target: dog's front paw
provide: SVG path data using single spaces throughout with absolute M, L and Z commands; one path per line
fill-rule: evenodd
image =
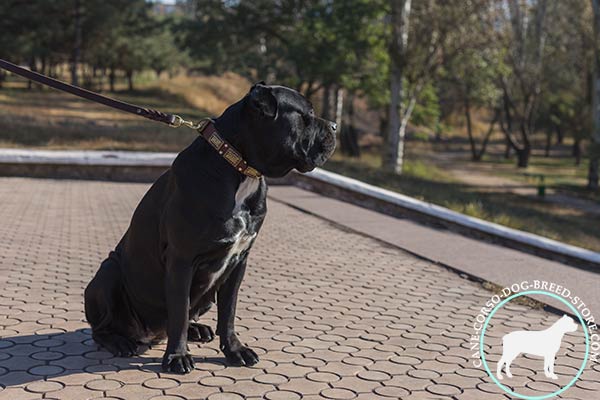
M 165 353 L 162 362 L 162 368 L 164 372 L 170 372 L 180 374 L 185 374 L 191 372 L 194 368 L 194 361 L 192 356 L 188 353 Z
M 250 348 L 241 344 L 235 335 L 226 339 L 221 339 L 221 345 L 220 347 L 229 363 L 235 366 L 251 366 L 256 364 L 259 360 L 258 355 Z
M 214 338 L 214 334 L 212 329 L 210 326 L 194 322 L 190 322 L 188 329 L 188 341 L 200 342 L 204 343 L 211 342 Z
M 556 374 L 552 373 L 548 375 L 548 377 L 554 380 L 557 380 L 558 378 L 558 376 Z
M 240 348 L 235 350 L 231 350 L 223 349 L 223 353 L 225 354 L 227 360 L 231 365 L 238 366 L 251 366 L 256 364 L 259 360 L 258 355 L 250 348 L 245 346 L 241 346 Z

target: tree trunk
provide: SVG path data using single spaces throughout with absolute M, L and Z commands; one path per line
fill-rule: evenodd
M 572 151 L 572 155 L 575 159 L 575 163 L 577 167 L 581 164 L 581 157 L 582 153 L 581 146 L 581 139 L 577 137 L 574 141 Z
M 525 145 L 523 149 L 516 149 L 517 156 L 518 160 L 518 162 L 517 166 L 520 168 L 527 168 L 528 166 L 529 161 L 531 152 L 531 148 Z
M 30 59 L 29 64 L 30 70 L 36 72 L 37 72 L 36 61 L 34 56 L 33 55 Z M 31 90 L 33 87 L 33 81 L 29 80 L 28 81 L 28 90 Z
M 109 77 L 109 81 L 110 91 L 113 92 L 115 91 L 115 81 L 116 75 L 115 68 L 113 67 L 110 68 Z
M 509 159 L 511 154 L 511 150 L 512 146 L 508 135 L 512 132 L 512 117 L 510 111 L 509 100 L 508 95 L 505 88 L 503 87 L 504 91 L 503 92 L 503 109 L 506 126 L 501 122 L 501 128 L 502 126 L 506 137 L 505 144 L 504 158 Z
M 77 72 L 81 49 L 82 38 L 81 15 L 81 4 L 80 0 L 75 0 L 74 26 L 75 30 L 74 44 L 72 52 L 71 79 L 71 84 L 78 86 L 78 77 Z
M 560 125 L 556 124 L 555 127 L 556 132 L 557 136 L 557 145 L 561 145 L 563 143 L 564 139 L 564 133 L 561 128 Z
M 133 91 L 134 90 L 133 79 L 133 71 L 131 70 L 127 70 L 126 73 L 126 75 L 128 83 L 128 87 L 129 91 Z
M 391 99 L 389 108 L 388 133 L 387 153 L 387 157 L 384 162 L 384 169 L 395 172 L 399 174 L 402 172 L 402 165 L 404 132 L 400 132 L 400 109 L 402 93 L 402 81 L 401 70 L 393 65 L 390 80 Z
M 322 104 L 321 117 L 327 120 L 331 119 L 330 113 L 331 115 L 331 86 L 329 85 L 325 85 L 323 89 Z
M 511 150 L 512 148 L 509 139 L 507 138 L 505 142 L 505 146 L 504 157 L 506 159 L 510 159 L 511 155 Z
M 467 94 L 465 94 L 464 99 L 464 111 L 467 127 L 467 132 L 470 145 L 471 153 L 471 157 L 472 161 L 478 161 L 477 152 L 476 146 L 472 131 L 472 124 L 470 112 L 470 102 Z
M 99 73 L 97 85 L 98 85 L 98 89 L 101 93 L 104 89 L 104 84 L 106 76 L 106 68 L 102 67 L 100 68 L 99 69 Z
M 391 11 L 392 41 L 389 52 L 391 61 L 390 76 L 390 98 L 387 143 L 385 150 L 383 167 L 387 170 L 398 174 L 402 173 L 404 146 L 404 138 L 410 112 L 406 111 L 403 118 L 401 108 L 404 94 L 402 81 L 406 50 L 408 43 L 409 24 L 411 7 L 411 0 L 391 0 Z
M 348 112 L 348 123 L 345 128 L 341 133 L 341 149 L 343 153 L 348 155 L 351 157 L 360 157 L 360 148 L 359 148 L 357 131 L 354 125 L 354 97 L 351 92 L 348 96 L 348 104 L 347 108 Z
M 494 116 L 492 120 L 484 137 L 481 147 L 480 151 L 474 154 L 473 161 L 477 162 L 482 160 L 482 158 L 486 151 L 489 140 L 493 132 L 494 127 L 500 115 L 500 111 L 496 108 Z
M 548 128 L 546 131 L 546 136 L 545 151 L 544 153 L 545 157 L 550 157 L 550 150 L 551 146 L 552 132 Z
M 531 144 L 529 139 L 532 133 L 529 125 L 522 123 L 520 131 L 521 131 L 523 145 L 522 149 L 517 150 L 518 164 L 516 165 L 520 168 L 528 168 L 529 159 L 531 154 Z
M 342 87 L 338 87 L 336 94 L 336 107 L 335 122 L 337 126 L 337 132 L 341 132 L 343 128 L 342 124 L 343 122 L 343 99 L 344 95 Z
M 590 160 L 588 175 L 588 189 L 595 191 L 598 190 L 599 178 L 599 156 L 592 156 Z
M 594 71 L 592 80 L 593 84 L 592 97 L 592 106 L 593 130 L 591 140 L 589 171 L 588 172 L 588 190 L 598 191 L 599 187 L 599 173 L 598 169 L 600 157 L 600 0 L 592 0 L 592 4 L 594 16 Z
M 389 107 L 385 107 L 385 109 L 383 115 L 381 115 L 379 122 L 379 136 L 382 136 L 385 141 L 386 135 L 387 131 L 388 133 L 389 113 Z
M 47 73 L 46 69 L 47 67 L 46 57 L 44 56 L 42 56 L 41 59 L 41 66 L 40 73 L 46 75 Z

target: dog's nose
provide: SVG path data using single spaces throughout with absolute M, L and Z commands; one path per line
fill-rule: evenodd
M 330 122 L 330 128 L 332 132 L 336 132 L 337 128 L 337 124 L 334 122 Z

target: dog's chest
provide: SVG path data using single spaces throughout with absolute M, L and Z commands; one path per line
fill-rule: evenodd
M 246 178 L 240 185 L 236 192 L 234 210 L 233 208 L 231 225 L 236 227 L 232 235 L 232 242 L 217 270 L 213 272 L 209 278 L 209 287 L 212 287 L 216 281 L 220 278 L 230 264 L 236 261 L 242 253 L 248 250 L 257 234 L 252 225 L 252 216 L 250 210 L 245 205 L 246 200 L 257 192 L 260 186 L 260 179 Z

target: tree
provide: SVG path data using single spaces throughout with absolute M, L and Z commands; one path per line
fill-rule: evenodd
M 78 67 L 80 60 L 81 49 L 82 39 L 82 6 L 80 0 L 75 0 L 74 7 L 74 40 L 72 52 L 71 69 L 71 83 L 74 85 L 78 85 Z
M 508 68 L 499 78 L 503 94 L 503 105 L 504 117 L 501 121 L 501 126 L 508 142 L 515 151 L 518 159 L 517 165 L 524 168 L 528 166 L 532 148 L 532 136 L 534 129 L 534 118 L 538 99 L 541 92 L 543 58 L 546 42 L 547 0 L 539 0 L 528 2 L 524 2 L 520 0 L 507 0 L 508 15 L 504 12 L 503 5 L 497 10 L 498 22 L 502 27 L 501 36 L 502 44 L 506 49 L 506 57 L 505 64 Z M 515 129 L 519 135 L 515 137 Z
M 407 53 L 411 4 L 411 0 L 391 0 L 391 8 L 390 19 L 391 27 L 390 60 L 391 64 L 390 71 L 390 94 L 388 130 L 387 138 L 388 151 L 387 156 L 384 160 L 384 168 L 400 174 L 402 172 L 404 149 L 404 138 L 407 124 L 415 105 L 416 95 L 411 99 L 407 107 L 400 109 L 405 95 L 404 81 L 403 83 L 405 63 Z
M 102 42 L 100 58 L 103 54 L 109 54 L 108 61 L 110 70 L 109 77 L 111 90 L 114 90 L 115 69 L 124 70 L 128 83 L 128 90 L 134 90 L 133 78 L 135 73 L 149 67 L 151 54 L 155 45 L 154 37 L 157 33 L 158 22 L 149 15 L 151 4 L 137 0 L 123 10 L 118 17 L 118 22 L 112 31 L 106 36 Z
M 544 130 L 546 134 L 545 155 L 549 156 L 556 135 L 556 144 L 562 144 L 565 137 L 573 137 L 573 147 L 572 154 L 578 165 L 582 154 L 581 143 L 591 137 L 591 80 L 593 57 L 593 20 L 591 3 L 574 0 L 566 0 L 554 4 L 549 11 L 553 29 L 548 30 L 545 59 L 549 61 L 543 63 L 541 92 L 545 94 L 540 96 L 535 125 L 538 130 Z
M 461 53 L 469 36 L 464 33 L 469 28 L 472 17 L 488 6 L 487 0 L 475 0 L 467 2 L 456 0 L 441 2 L 429 0 L 412 3 L 406 0 L 391 0 L 389 48 L 390 68 L 389 82 L 390 94 L 387 140 L 383 156 L 385 169 L 399 174 L 402 170 L 405 132 L 412 114 L 423 90 L 437 75 L 441 66 Z
M 597 191 L 599 187 L 599 177 L 600 143 L 600 0 L 592 0 L 592 4 L 594 16 L 594 65 L 592 99 L 592 118 L 593 123 L 592 144 L 590 151 L 590 159 L 588 177 L 588 189 Z
M 134 48 L 135 29 L 149 19 L 148 12 L 150 5 L 144 0 L 51 0 L 40 2 L 14 0 L 5 0 L 0 3 L 0 9 L 3 17 L 0 21 L 0 28 L 3 33 L 0 39 L 0 54 L 5 54 L 12 60 L 19 63 L 27 62 L 32 70 L 38 70 L 43 73 L 52 73 L 54 66 L 70 62 L 71 83 L 79 83 L 79 70 L 90 63 L 96 66 L 104 64 L 113 57 L 114 51 L 113 45 L 120 39 L 129 43 Z M 137 33 L 141 38 L 146 37 L 141 33 Z
M 183 63 L 186 58 L 185 52 L 177 48 L 174 36 L 168 26 L 159 27 L 156 34 L 151 37 L 151 42 L 149 48 L 148 61 L 148 65 L 156 74 L 159 78 L 163 71 L 168 71 L 174 66 Z
M 497 78 L 503 68 L 502 51 L 494 45 L 493 22 L 493 16 L 489 7 L 483 6 L 473 12 L 463 30 L 464 46 L 451 58 L 445 60 L 439 83 L 440 90 L 445 93 L 444 98 L 445 102 L 449 104 L 448 108 L 453 112 L 463 113 L 470 147 L 472 161 L 480 161 L 485 153 L 490 139 L 499 118 L 499 98 L 501 98 L 501 91 L 497 84 Z M 488 126 L 479 145 L 473 131 L 472 110 L 476 108 L 491 113 Z
M 191 21 L 183 21 L 182 28 L 188 32 L 185 44 L 190 47 L 191 56 L 208 64 L 207 71 L 219 73 L 226 69 L 234 70 L 252 79 L 276 80 L 281 83 L 299 89 L 309 98 L 323 88 L 348 83 L 348 76 L 355 78 L 362 73 L 361 64 L 367 60 L 371 45 L 372 26 L 381 13 L 380 0 L 311 0 L 302 2 L 291 0 L 277 1 L 269 0 L 225 2 L 217 0 L 196 0 L 195 18 Z

